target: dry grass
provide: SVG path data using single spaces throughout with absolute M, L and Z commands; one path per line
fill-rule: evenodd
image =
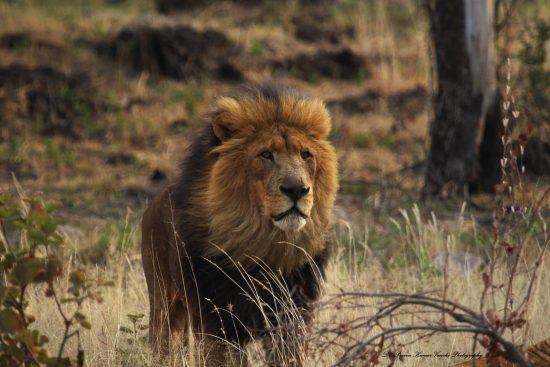
M 148 314 L 147 292 L 139 256 L 131 250 L 113 253 L 108 260 L 108 265 L 95 270 L 114 280 L 115 285 L 103 291 L 103 304 L 88 303 L 83 309 L 93 326 L 92 330 L 84 333 L 82 341 L 88 366 L 151 366 L 159 364 L 153 357 L 145 340 L 146 330 L 138 330 L 136 336 L 120 331 L 120 326 L 133 327 L 126 314 L 133 313 Z M 443 290 L 443 277 L 440 273 L 424 270 L 417 264 L 400 267 L 388 266 L 375 256 L 367 241 L 352 245 L 353 237 L 346 238 L 340 233 L 341 240 L 328 268 L 325 290 L 317 313 L 312 331 L 312 345 L 316 344 L 315 332 L 328 325 L 343 324 L 349 321 L 372 316 L 376 311 L 378 301 L 375 297 L 362 308 L 344 309 L 323 306 L 326 300 L 342 291 L 373 292 L 379 293 L 399 291 L 409 293 Z M 452 235 L 432 221 L 424 222 L 418 213 L 416 218 L 407 224 L 407 220 L 399 221 L 404 225 L 410 225 L 409 229 L 415 233 L 408 241 L 401 242 L 399 251 L 409 251 L 411 247 L 423 251 L 428 262 L 439 250 L 454 250 Z M 550 324 L 546 310 L 550 309 L 550 266 L 547 257 L 542 266 L 528 319 L 530 325 L 525 343 L 532 344 L 547 337 Z M 472 335 L 457 334 L 439 334 L 425 341 L 406 346 L 402 350 L 403 354 L 459 353 L 471 353 Z M 465 274 L 451 272 L 447 297 L 475 310 L 478 306 L 483 284 L 480 270 Z M 41 295 L 44 290 L 36 289 L 30 298 L 30 312 L 39 316 L 36 327 L 50 337 L 56 346 L 61 336 L 55 331 L 61 329 L 61 319 L 56 317 L 55 305 Z M 336 362 L 342 354 L 342 348 L 332 347 L 325 350 L 310 349 L 307 366 L 327 366 Z M 460 361 L 460 358 L 427 357 L 421 358 L 405 357 L 400 366 L 447 366 Z M 189 365 L 202 365 L 197 355 L 201 354 L 199 344 L 193 354 L 194 362 L 190 363 L 191 357 L 186 349 L 180 349 L 160 364 L 174 366 Z M 250 358 L 258 364 L 262 357 L 260 345 L 258 341 L 247 349 Z M 419 336 L 411 332 L 399 340 L 405 344 L 412 342 Z M 411 323 L 414 317 L 408 316 L 393 320 L 399 325 Z M 520 289 L 530 281 L 524 276 L 519 276 L 516 285 Z M 129 246 L 135 246 L 138 233 L 130 230 Z M 502 269 L 497 272 L 497 282 L 506 282 L 506 274 Z M 77 345 L 71 344 L 69 351 L 74 352 Z M 356 336 L 360 338 L 368 337 L 359 332 Z M 147 325 L 147 315 L 141 322 Z M 339 230 L 343 233 L 347 230 L 345 226 Z

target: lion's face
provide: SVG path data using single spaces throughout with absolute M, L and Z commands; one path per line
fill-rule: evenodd
M 283 241 L 299 242 L 300 246 L 313 246 L 328 230 L 331 212 L 337 188 L 336 171 L 336 156 L 327 136 L 330 129 L 330 118 L 324 105 L 320 100 L 301 98 L 288 94 L 283 94 L 276 98 L 257 96 L 238 98 L 221 98 L 211 124 L 214 135 L 220 141 L 211 152 L 216 157 L 208 177 L 207 192 L 197 204 L 197 208 L 206 207 L 211 232 L 211 241 L 240 252 L 251 251 L 264 260 L 270 258 L 268 263 L 287 268 L 294 260 L 276 258 L 277 254 L 273 246 L 258 247 L 257 242 Z M 296 262 L 302 262 L 303 258 L 296 258 Z
M 316 164 L 316 145 L 314 141 L 298 131 L 293 131 L 289 129 L 278 129 L 274 132 L 271 129 L 260 134 L 249 150 L 250 173 L 255 178 L 251 192 L 261 206 L 261 215 L 280 229 L 286 232 L 298 231 L 302 229 L 311 215 L 312 208 L 315 204 L 314 199 Z

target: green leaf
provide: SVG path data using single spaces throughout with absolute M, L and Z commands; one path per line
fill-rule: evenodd
M 47 238 L 47 234 L 42 231 L 38 229 L 31 229 L 28 231 L 28 235 L 30 239 L 34 241 L 39 243 L 43 243 L 46 242 Z
M 10 309 L 4 309 L 0 311 L 0 331 L 7 333 L 14 333 L 23 329 L 23 325 L 16 312 Z
M 37 361 L 43 364 L 45 364 L 49 357 L 49 353 L 46 350 L 42 349 L 37 353 L 36 357 Z
M 15 360 L 21 362 L 22 362 L 26 359 L 25 351 L 19 347 L 16 340 L 12 339 L 11 339 L 8 345 L 6 345 L 6 354 L 10 356 L 11 360 Z
M 13 220 L 12 223 L 16 228 L 21 229 L 26 229 L 28 226 L 26 222 L 22 220 Z
M 14 335 L 16 336 L 14 337 L 29 348 L 29 349 L 34 350 L 35 344 L 35 339 L 31 330 L 26 329 Z
M 57 233 L 55 232 L 51 234 L 48 237 L 48 245 L 53 246 L 58 246 L 62 244 L 63 242 L 63 238 Z
M 2 270 L 7 270 L 12 267 L 16 260 L 16 258 L 15 254 L 11 253 L 6 253 L 0 261 L 0 265 L 2 268 Z
M 47 366 L 58 367 L 68 367 L 72 366 L 72 364 L 69 358 L 63 358 L 49 357 L 51 358 L 46 358 L 44 362 Z
M 65 297 L 66 298 L 62 298 L 60 301 L 65 304 L 65 303 L 69 303 L 76 302 L 80 299 L 76 297 Z
M 18 260 L 15 264 L 11 274 L 11 278 L 14 284 L 17 284 L 22 286 L 29 284 L 38 279 L 39 275 L 43 275 L 46 271 L 44 262 L 40 259 L 27 257 L 25 257 Z
M 47 233 L 52 233 L 56 230 L 57 226 L 60 222 L 59 220 L 51 217 L 49 217 L 41 226 L 43 230 Z
M 0 206 L 0 218 L 8 219 L 17 217 L 18 213 L 18 212 L 17 208 L 6 207 L 4 206 Z
M 4 288 L 4 299 L 7 300 L 16 300 L 19 296 L 20 290 L 18 287 L 14 286 L 8 286 Z
M 127 316 L 129 320 L 133 323 L 136 323 L 140 321 L 145 315 L 142 313 L 128 313 Z
M 72 283 L 76 285 L 81 285 L 85 283 L 86 279 L 85 275 L 83 272 L 79 271 L 73 271 L 72 273 L 71 271 L 69 278 Z
M 37 358 L 38 362 L 43 363 L 41 364 L 46 364 L 48 359 L 51 358 L 49 355 L 48 351 L 44 350 L 46 349 L 41 349 L 37 354 Z
M 101 286 L 110 287 L 115 285 L 114 281 L 110 280 L 108 281 L 100 281 L 98 285 Z
M 33 330 L 32 333 L 33 333 L 33 337 L 35 341 L 35 345 L 40 346 L 42 346 L 49 342 L 49 338 L 47 336 L 43 335 L 42 336 L 38 330 Z
M 134 332 L 133 330 L 125 326 L 119 326 L 119 331 L 126 333 L 133 334 Z
M 47 261 L 46 266 L 46 273 L 45 275 L 46 281 L 51 281 L 61 275 L 63 270 L 63 264 L 61 260 L 54 255 L 51 255 Z
M 59 201 L 52 201 L 45 204 L 45 208 L 48 213 L 50 213 L 61 208 L 63 206 L 61 202 Z
M 80 325 L 86 329 L 91 329 L 91 324 L 86 318 L 86 316 L 81 313 L 77 311 L 74 315 L 75 318 Z
M 91 324 L 90 322 L 86 320 L 83 320 L 78 323 L 84 328 L 88 330 L 92 329 L 91 328 Z
M 34 205 L 31 209 L 31 210 L 27 217 L 30 222 L 38 226 L 42 226 L 48 221 L 50 217 L 48 213 L 47 213 L 42 205 L 38 204 L 39 205 Z

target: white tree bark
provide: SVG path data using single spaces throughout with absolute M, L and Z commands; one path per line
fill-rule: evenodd
M 465 18 L 465 32 L 466 46 L 468 54 L 474 93 L 483 96 L 482 110 L 480 116 L 480 130 L 477 138 L 478 144 L 483 136 L 484 122 L 486 118 L 487 112 L 493 103 L 496 97 L 497 89 L 495 62 L 495 51 L 493 39 L 494 0 L 464 0 Z

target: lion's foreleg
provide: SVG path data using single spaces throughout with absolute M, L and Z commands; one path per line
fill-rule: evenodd
M 151 346 L 156 354 L 165 355 L 169 354 L 172 346 L 176 340 L 175 337 L 179 334 L 186 324 L 186 313 L 180 298 L 173 284 L 168 272 L 168 266 L 162 262 L 163 258 L 158 258 L 156 251 L 150 251 L 144 258 L 144 269 L 146 276 L 148 288 L 150 308 L 149 339 Z
M 155 277 L 154 282 L 155 283 L 151 288 L 149 293 L 150 307 L 149 338 L 150 343 L 153 349 L 156 354 L 165 355 L 169 353 L 169 331 L 170 327 L 169 322 L 169 299 L 164 285 L 159 277 Z

